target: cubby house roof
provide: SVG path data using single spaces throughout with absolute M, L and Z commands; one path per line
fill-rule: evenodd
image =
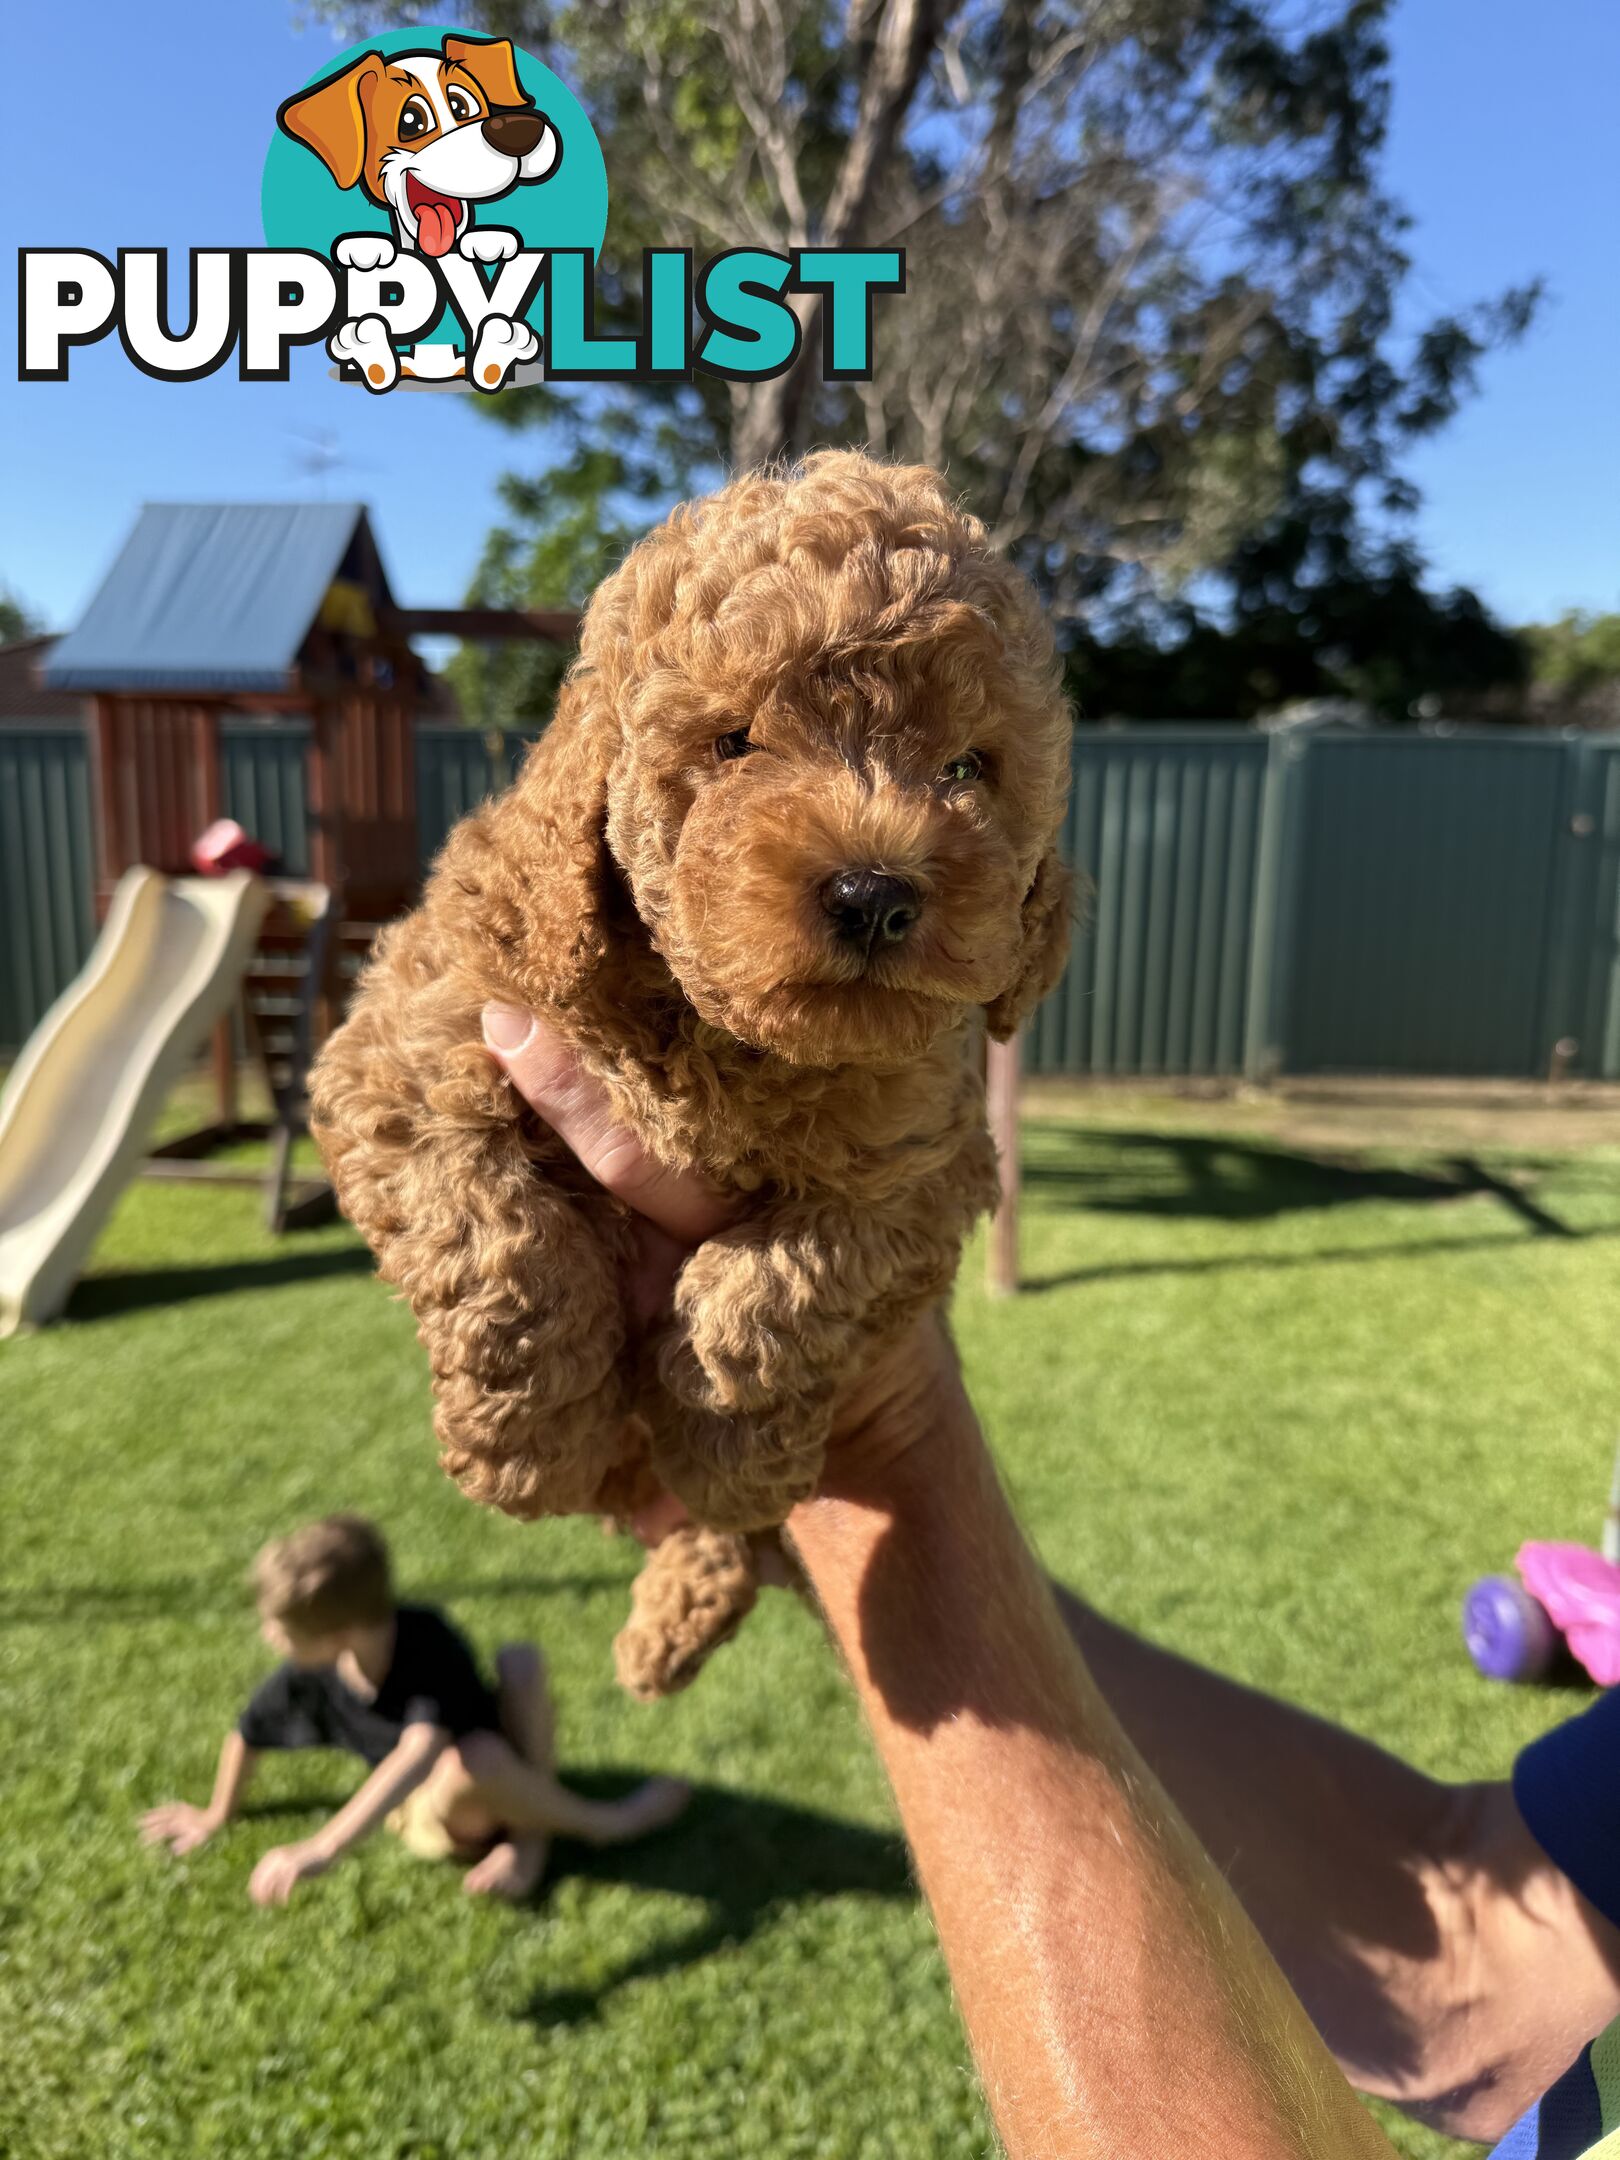
M 147 504 L 76 628 L 60 640 L 41 673 L 45 684 L 56 691 L 176 692 L 283 692 L 294 688 L 299 654 L 334 581 L 359 589 L 376 609 L 392 610 L 393 602 L 363 506 L 351 503 Z

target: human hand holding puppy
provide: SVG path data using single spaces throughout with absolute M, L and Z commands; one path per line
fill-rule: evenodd
M 632 1241 L 626 1269 L 626 1305 L 646 1327 L 665 1309 L 680 1269 L 696 1245 L 737 1217 L 737 1203 L 698 1173 L 667 1169 L 642 1144 L 632 1130 L 616 1120 L 610 1094 L 544 1020 L 517 1008 L 492 1004 L 483 1015 L 484 1041 L 531 1110 L 565 1143 L 594 1182 L 633 1211 Z M 932 1321 L 919 1324 L 874 1365 L 854 1377 L 839 1397 L 821 1492 L 849 1497 L 869 1491 L 873 1480 L 938 1425 L 937 1385 L 952 1369 L 943 1333 Z M 652 1490 L 633 1511 L 630 1527 L 651 1546 L 690 1518 L 673 1493 Z
M 597 1186 L 633 1212 L 625 1260 L 625 1306 L 641 1330 L 654 1327 L 667 1310 L 680 1271 L 698 1246 L 739 1217 L 739 1204 L 699 1173 L 665 1167 L 616 1116 L 610 1091 L 544 1021 L 522 1009 L 494 1004 L 482 1016 L 484 1040 L 526 1104 L 568 1148 Z M 640 1696 L 669 1692 L 735 1632 L 754 1604 L 758 1585 L 789 1587 L 796 1575 L 774 1539 L 738 1540 L 697 1526 L 679 1498 L 647 1476 L 622 1504 L 624 1522 L 653 1555 L 634 1588 L 632 1616 L 614 1646 L 621 1682 Z M 934 1385 L 951 1371 L 949 1347 L 936 1318 L 923 1321 L 844 1389 L 836 1414 L 821 1485 L 827 1492 L 858 1493 L 938 1421 Z

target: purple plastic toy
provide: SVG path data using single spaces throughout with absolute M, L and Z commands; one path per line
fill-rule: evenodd
M 1550 1667 L 1559 1646 L 1559 1636 L 1545 1608 L 1527 1590 L 1507 1576 L 1495 1575 L 1478 1580 L 1466 1594 L 1462 1615 L 1465 1644 L 1472 1661 L 1484 1677 L 1507 1682 L 1524 1682 L 1542 1677 Z

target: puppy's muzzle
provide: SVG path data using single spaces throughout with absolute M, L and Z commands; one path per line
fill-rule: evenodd
M 889 872 L 861 867 L 835 873 L 820 889 L 821 904 L 840 942 L 868 950 L 901 943 L 916 924 L 921 912 L 920 895 L 912 880 Z
M 493 149 L 505 156 L 520 159 L 534 149 L 541 139 L 546 124 L 541 117 L 525 111 L 496 111 L 481 120 L 481 133 Z

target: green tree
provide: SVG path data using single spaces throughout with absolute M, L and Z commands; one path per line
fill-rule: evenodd
M 8 588 L 0 587 L 0 645 L 39 634 L 43 625 Z
M 539 480 L 507 475 L 498 487 L 508 518 L 491 530 L 467 595 L 468 604 L 519 609 L 578 608 L 636 535 L 640 520 L 619 520 L 610 505 L 615 460 L 600 447 Z M 466 723 L 483 727 L 538 727 L 548 718 L 569 655 L 555 646 L 519 640 L 492 645 L 465 642 L 445 669 Z
M 1081 628 L 1071 641 L 1069 661 L 1073 693 L 1080 712 L 1097 721 L 1121 714 L 1137 720 L 1246 719 L 1291 700 L 1347 696 L 1397 724 L 1417 718 L 1422 700 L 1470 707 L 1486 693 L 1523 685 L 1526 653 L 1517 636 L 1493 621 L 1476 596 L 1464 588 L 1437 594 L 1426 590 L 1414 561 L 1400 549 L 1368 547 L 1315 583 L 1298 579 L 1296 562 L 1270 590 L 1251 578 L 1253 548 L 1234 567 L 1240 594 L 1218 620 L 1182 602 L 1157 610 L 1151 624 L 1134 623 L 1104 639 Z
M 1530 651 L 1532 679 L 1573 700 L 1620 678 L 1620 613 L 1569 611 L 1552 623 L 1527 626 L 1522 635 Z
M 1537 298 L 1533 284 L 1423 324 L 1407 319 L 1407 217 L 1380 184 L 1389 93 L 1388 0 L 1349 0 L 1287 13 L 1269 0 L 532 0 L 469 0 L 464 16 L 546 58 L 581 94 L 606 145 L 614 201 L 597 311 L 604 328 L 639 321 L 642 245 L 899 244 L 908 251 L 908 292 L 879 303 L 877 369 L 871 384 L 823 384 L 815 302 L 804 301 L 801 363 L 774 382 L 587 390 L 542 385 L 491 400 L 497 420 L 519 432 L 543 427 L 552 469 L 589 466 L 616 521 L 633 523 L 722 470 L 825 441 L 850 441 L 946 467 L 996 537 L 1039 581 L 1061 625 L 1161 603 L 1167 590 L 1226 573 L 1258 541 L 1308 586 L 1366 545 L 1361 526 L 1400 520 L 1414 505 L 1402 452 L 1451 417 L 1489 346 L 1524 330 Z M 531 465 L 532 492 L 518 528 L 544 554 L 580 507 Z M 434 12 L 402 0 L 314 0 L 351 34 Z

